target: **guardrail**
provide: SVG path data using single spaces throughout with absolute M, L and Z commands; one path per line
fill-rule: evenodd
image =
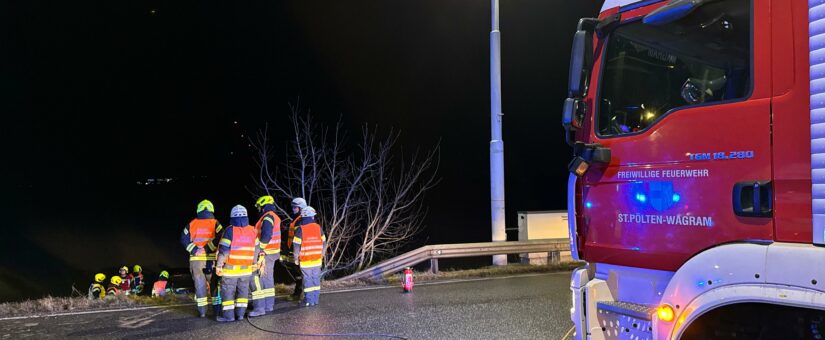
M 377 278 L 381 277 L 386 273 L 398 272 L 404 268 L 416 265 L 427 260 L 431 261 L 430 265 L 431 271 L 438 272 L 438 258 L 453 258 L 522 253 L 538 253 L 542 252 L 555 253 L 569 250 L 569 241 L 566 237 L 560 239 L 553 239 L 518 241 L 451 244 L 430 245 L 421 247 L 380 263 L 372 267 L 345 277 L 341 280 Z

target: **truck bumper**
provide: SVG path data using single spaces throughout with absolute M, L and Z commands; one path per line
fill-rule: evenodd
M 598 278 L 591 278 L 587 267 L 575 269 L 572 275 L 570 288 L 572 295 L 571 321 L 573 322 L 575 332 L 572 338 L 586 340 L 619 339 L 631 339 L 636 340 L 653 339 L 649 308 L 640 308 L 644 311 L 634 310 L 644 306 L 631 303 L 617 301 L 606 280 Z
M 573 271 L 572 275 L 570 288 L 572 293 L 572 306 L 570 310 L 571 321 L 574 323 L 574 333 L 573 338 L 579 340 L 586 338 L 586 322 L 585 313 L 586 285 L 590 280 L 587 269 L 584 267 L 580 267 Z

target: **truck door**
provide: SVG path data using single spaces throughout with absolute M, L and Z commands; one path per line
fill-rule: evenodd
M 705 249 L 728 242 L 773 240 L 771 175 L 770 34 L 767 0 L 725 0 L 708 3 L 682 18 L 665 24 L 647 24 L 641 18 L 662 4 L 655 4 L 621 13 L 621 24 L 597 40 L 592 80 L 588 92 L 585 142 L 610 148 L 611 160 L 607 165 L 593 165 L 581 179 L 582 210 L 580 214 L 582 252 L 587 261 L 674 271 L 691 256 Z

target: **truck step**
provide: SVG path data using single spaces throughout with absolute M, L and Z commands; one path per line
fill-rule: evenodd
M 651 321 L 653 316 L 656 312 L 656 308 L 652 306 L 620 301 L 606 301 L 602 302 L 597 302 L 597 309 L 623 315 L 629 316 L 641 320 Z

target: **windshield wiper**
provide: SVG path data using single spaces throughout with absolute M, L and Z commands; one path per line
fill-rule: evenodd
M 642 20 L 644 24 L 655 25 L 664 25 L 678 20 L 683 18 L 694 11 L 696 9 L 706 4 L 718 0 L 671 0 L 669 3 L 653 11 L 647 15 Z

